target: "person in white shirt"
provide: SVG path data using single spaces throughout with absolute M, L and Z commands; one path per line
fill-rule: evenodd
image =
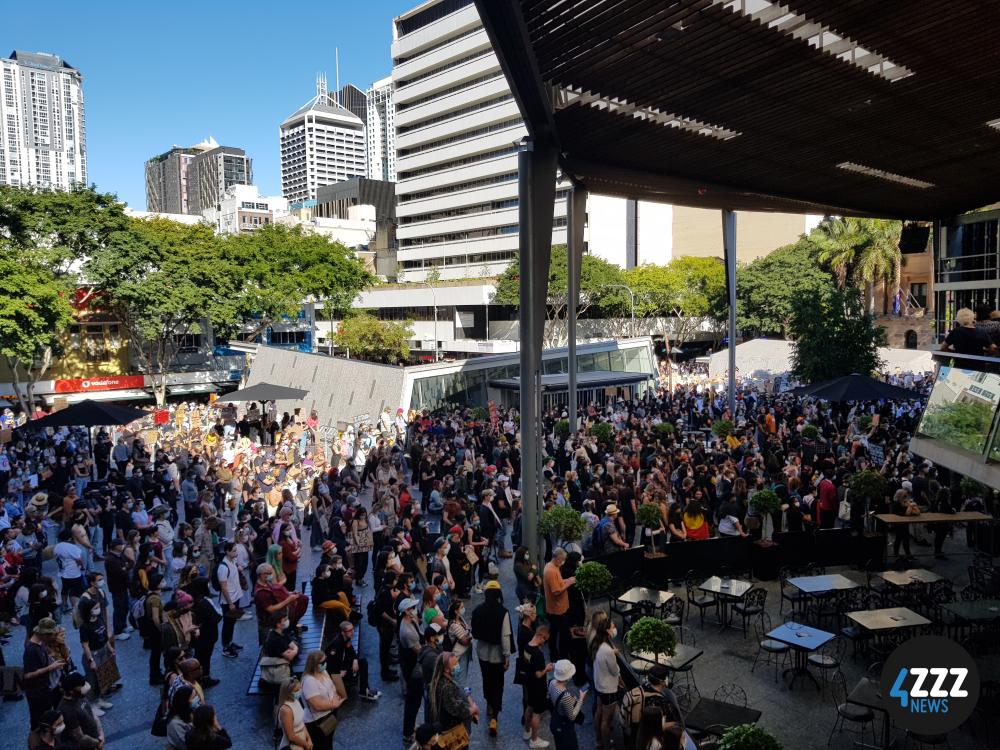
M 333 680 L 326 670 L 326 655 L 321 649 L 309 652 L 302 677 L 301 688 L 305 727 L 313 743 L 313 750 L 331 750 L 333 745 L 333 733 L 328 734 L 323 731 L 323 724 L 327 717 L 343 704 L 346 696 L 340 694 Z
M 61 593 L 62 605 L 65 612 L 69 612 L 74 610 L 85 588 L 83 580 L 84 562 L 83 550 L 72 541 L 72 535 L 70 529 L 65 529 L 59 532 L 59 541 L 54 548 L 53 553 L 59 567 L 61 582 Z
M 221 636 L 223 655 L 230 658 L 236 658 L 243 647 L 233 642 L 234 629 L 236 621 L 242 619 L 243 613 L 240 608 L 239 603 L 244 595 L 237 559 L 239 550 L 236 542 L 228 541 L 224 546 L 224 555 L 218 564 L 217 570 L 220 592 L 220 604 L 222 609 L 223 617 Z

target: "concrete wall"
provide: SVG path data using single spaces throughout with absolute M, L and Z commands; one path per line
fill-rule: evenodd
M 260 346 L 251 367 L 248 386 L 263 382 L 304 389 L 310 392 L 302 402 L 280 401 L 278 405 L 278 414 L 301 406 L 306 415 L 315 408 L 321 425 L 335 426 L 338 421 L 352 422 L 358 415 L 369 414 L 375 420 L 385 407 L 394 412 L 402 403 L 404 375 L 403 368 L 321 355 L 296 352 L 281 348 Z
M 778 247 L 795 242 L 807 229 L 809 222 L 806 216 L 799 214 L 752 212 L 737 212 L 737 256 L 739 261 L 748 262 L 766 255 Z M 672 257 L 691 255 L 701 257 L 723 257 L 723 249 L 721 212 L 715 210 L 673 206 Z

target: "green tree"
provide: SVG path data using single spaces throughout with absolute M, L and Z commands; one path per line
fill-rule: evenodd
M 77 270 L 79 262 L 110 243 L 127 225 L 124 207 L 112 194 L 100 193 L 90 186 L 61 191 L 0 185 L 0 257 L 3 263 L 2 317 L 4 330 L 0 347 L 12 372 L 15 393 L 23 410 L 33 405 L 35 385 L 49 369 L 57 352 L 58 343 L 74 316 L 70 302 L 78 285 Z M 87 287 L 86 292 L 77 298 L 77 305 L 86 306 L 93 290 Z
M 174 363 L 182 336 L 198 329 L 206 320 L 214 329 L 230 329 L 239 321 L 234 274 L 229 272 L 221 252 L 222 245 L 209 226 L 202 224 L 191 226 L 160 218 L 146 220 L 130 219 L 126 232 L 121 232 L 115 240 L 92 253 L 83 267 L 86 277 L 102 295 L 102 299 L 113 311 L 130 336 L 133 353 L 143 370 L 152 376 L 157 404 L 165 400 L 166 374 Z
M 670 338 L 680 345 L 687 341 L 708 322 L 716 329 L 727 313 L 725 265 L 717 258 L 682 256 L 664 265 L 643 265 L 624 272 L 625 282 L 636 294 L 636 315 L 644 317 L 664 317 L 673 319 L 669 330 Z
M 564 320 L 569 298 L 568 292 L 567 249 L 565 245 L 552 246 L 547 292 L 545 347 L 561 346 L 568 340 L 567 325 L 558 322 Z M 625 283 L 622 273 L 617 266 L 592 255 L 584 254 L 581 264 L 581 279 L 577 313 L 579 318 L 593 305 L 597 305 L 607 298 L 620 302 L 620 297 L 608 295 L 628 295 L 623 290 L 615 289 L 613 285 Z M 514 262 L 497 279 L 496 290 L 492 299 L 493 304 L 520 305 L 520 289 L 519 266 Z
M 738 327 L 746 333 L 778 335 L 783 338 L 789 338 L 789 327 L 795 302 L 801 300 L 812 301 L 835 288 L 834 279 L 830 272 L 821 267 L 818 248 L 805 237 L 794 244 L 781 247 L 766 256 L 737 269 L 737 311 Z
M 0 350 L 12 374 L 14 392 L 23 413 L 30 414 L 33 406 L 35 385 L 51 364 L 60 335 L 73 320 L 73 310 L 69 301 L 73 293 L 73 286 L 50 269 L 19 256 L 7 247 L 0 251 L 0 276 L 3 280 L 0 290 Z
M 253 322 L 251 329 L 243 334 L 251 340 L 278 319 L 296 316 L 305 301 L 322 301 L 325 312 L 349 310 L 352 302 L 361 290 L 376 283 L 377 279 L 367 271 L 354 251 L 321 235 L 306 232 L 300 227 L 290 228 L 280 225 L 268 225 L 252 233 L 232 235 L 223 240 L 221 253 L 225 267 L 232 275 L 237 292 L 235 300 L 239 321 L 243 323 Z
M 872 317 L 864 309 L 859 290 L 833 288 L 814 298 L 800 298 L 795 303 L 789 328 L 794 340 L 792 360 L 794 373 L 808 383 L 818 382 L 854 373 L 869 375 L 882 365 L 877 349 L 885 343 L 884 331 L 874 325 Z
M 410 355 L 409 341 L 414 337 L 411 321 L 400 323 L 392 321 L 383 321 L 369 314 L 350 315 L 340 323 L 335 338 L 337 346 L 348 349 L 352 357 L 394 364 L 405 361 Z

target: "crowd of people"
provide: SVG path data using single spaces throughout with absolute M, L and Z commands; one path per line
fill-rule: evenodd
M 812 402 L 743 384 L 735 414 L 728 413 L 724 394 L 693 382 L 636 399 L 582 409 L 580 432 L 567 433 L 558 409 L 543 415 L 545 507 L 571 506 L 588 522 L 581 540 L 547 539 L 545 560 L 537 561 L 523 545 L 517 413 L 500 410 L 478 421 L 469 408 L 381 416 L 376 424 L 325 440 L 315 414 L 276 414 L 269 408 L 180 403 L 116 432 L 99 431 L 91 454 L 85 430 L 31 431 L 30 424 L 0 448 L 0 487 L 7 489 L 0 520 L 5 542 L 0 611 L 10 626 L 25 628 L 21 689 L 30 710 L 30 748 L 103 748 L 102 718 L 121 684 L 116 662 L 116 644 L 138 636 L 149 653 L 149 684 L 160 690 L 153 728 L 173 750 L 227 748 L 232 742 L 205 694 L 215 686 L 214 657 L 238 659 L 245 647 L 234 640 L 236 622 L 256 619 L 262 681 L 275 690 L 277 747 L 331 748 L 341 706 L 354 699 L 375 702 L 396 682 L 403 694 L 402 741 L 417 748 L 466 746 L 477 723 L 496 736 L 508 680 L 523 688 L 519 717 L 531 750 L 547 747 L 543 718 L 557 750 L 575 750 L 580 717 L 593 715 L 597 747 L 610 750 L 621 715 L 620 633 L 602 609 L 590 614 L 573 576 L 582 560 L 639 545 L 689 543 L 715 535 L 758 535 L 763 525 L 748 501 L 765 487 L 780 495 L 783 510 L 772 520 L 787 530 L 864 524 L 868 513 L 915 504 L 943 509 L 961 504 L 934 466 L 912 460 L 906 445 L 920 415 L 920 401 L 842 405 Z M 653 696 L 636 731 L 642 749 L 691 747 L 680 708 L 661 671 L 652 670 L 644 690 Z M 888 483 L 885 498 L 859 508 L 849 492 L 851 476 L 868 467 L 883 473 Z M 309 601 L 327 615 L 323 648 L 299 655 Z M 352 642 L 357 628 L 369 628 L 378 641 L 378 683 Z M 636 516 L 644 503 L 660 509 L 659 525 L 640 527 Z M 711 426 L 724 418 L 734 425 L 729 435 L 713 437 Z M 909 554 L 910 538 L 901 531 L 895 541 L 896 554 Z M 931 379 L 920 375 L 906 383 L 927 392 Z M 470 684 L 474 656 L 481 684 Z M 72 629 L 80 648 L 66 643 Z M 885 455 L 873 462 L 871 445 Z

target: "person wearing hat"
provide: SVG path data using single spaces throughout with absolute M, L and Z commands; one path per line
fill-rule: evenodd
M 89 702 L 83 699 L 89 692 L 91 686 L 79 672 L 73 672 L 62 678 L 61 684 L 63 697 L 57 708 L 64 720 L 66 741 L 74 743 L 74 747 L 103 749 L 105 740 L 104 731 Z
M 489 720 L 488 729 L 490 736 L 497 736 L 498 715 L 502 709 L 504 682 L 504 674 L 508 668 L 513 642 L 513 632 L 508 611 L 503 603 L 501 586 L 497 580 L 489 580 L 484 587 L 484 601 L 473 611 L 471 620 L 472 634 L 477 642 L 477 653 L 481 670 L 484 696 L 486 701 Z
M 27 700 L 31 728 L 35 727 L 45 712 L 53 707 L 56 699 L 59 682 L 59 673 L 65 665 L 65 661 L 53 659 L 47 646 L 58 630 L 58 625 L 53 618 L 42 618 L 34 627 L 25 644 L 22 662 L 23 672 L 21 679 L 21 686 Z
M 550 728 L 555 744 L 555 750 L 578 750 L 578 742 L 576 734 L 576 723 L 588 692 L 586 687 L 582 688 L 577 695 L 573 694 L 570 683 L 576 671 L 574 664 L 567 659 L 561 659 L 554 663 L 553 678 L 548 685 L 548 695 L 552 706 L 550 714 Z
M 670 722 L 679 722 L 683 726 L 683 714 L 675 694 L 670 688 L 668 683 L 669 671 L 665 665 L 655 664 L 647 671 L 647 684 L 644 689 L 644 706 L 646 702 L 645 693 L 651 693 L 660 697 L 663 701 L 655 703 L 662 708 L 664 720 Z
M 399 622 L 398 633 L 399 650 L 398 655 L 401 675 L 404 682 L 404 702 L 403 725 L 404 744 L 412 737 L 424 691 L 423 677 L 418 661 L 422 645 L 417 614 L 420 603 L 416 598 L 408 597 L 398 603 Z
M 592 537 L 592 554 L 609 554 L 628 549 L 629 545 L 622 537 L 622 530 L 619 523 L 619 510 L 616 504 L 612 503 L 606 506 L 604 516 L 595 528 Z

